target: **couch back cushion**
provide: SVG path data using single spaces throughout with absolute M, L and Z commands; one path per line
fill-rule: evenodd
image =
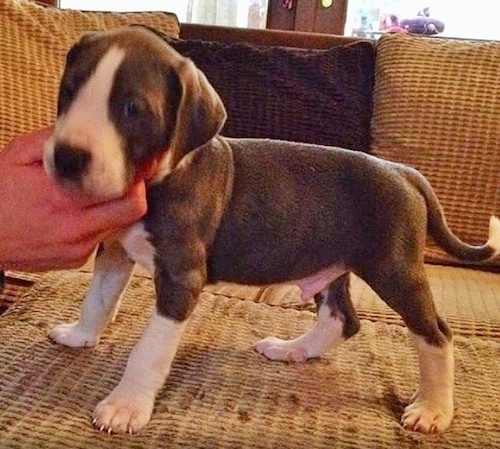
M 477 42 L 429 38 L 399 34 L 385 34 L 378 41 L 372 125 L 373 152 L 381 157 L 406 163 L 420 170 L 430 180 L 442 203 L 449 225 L 456 235 L 469 242 L 477 244 L 486 242 L 490 214 L 500 215 L 500 42 Z M 430 244 L 427 256 L 429 261 L 457 262 Z
M 367 41 L 336 45 L 324 50 L 261 46 L 243 43 L 230 44 L 212 41 L 192 40 L 170 40 L 173 47 L 182 54 L 192 59 L 205 74 L 220 95 L 228 111 L 228 119 L 222 133 L 230 137 L 252 137 L 271 138 L 344 147 L 364 151 L 369 151 L 369 132 L 371 112 L 374 59 L 374 45 Z
M 179 33 L 179 24 L 175 15 L 167 13 L 129 13 L 85 12 L 42 7 L 31 1 L 25 0 L 0 0 L 0 151 L 15 135 L 52 124 L 55 120 L 57 93 L 67 51 L 74 42 L 85 32 L 99 30 L 106 30 L 133 23 L 139 23 L 159 29 L 170 36 L 177 37 Z

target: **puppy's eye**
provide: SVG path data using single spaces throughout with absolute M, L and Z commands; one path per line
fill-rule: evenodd
M 62 95 L 65 99 L 70 100 L 74 97 L 76 90 L 75 84 L 71 81 L 67 81 L 63 86 L 62 91 Z
M 75 83 L 71 81 L 67 80 L 68 81 L 63 82 L 61 86 L 60 91 L 58 98 L 58 105 L 57 109 L 59 114 L 63 112 L 73 100 L 77 92 L 77 88 Z
M 139 110 L 137 104 L 133 101 L 129 101 L 124 104 L 123 111 L 124 116 L 128 118 L 132 118 L 137 116 L 139 112 Z

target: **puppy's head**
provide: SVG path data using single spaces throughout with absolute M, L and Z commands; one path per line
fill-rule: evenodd
M 106 200 L 122 196 L 136 177 L 145 175 L 158 177 L 167 175 L 187 153 L 211 140 L 221 129 L 226 118 L 226 112 L 220 99 L 201 71 L 188 59 L 181 56 L 154 32 L 145 28 L 134 26 L 111 32 L 96 33 L 83 36 L 68 53 L 58 99 L 58 115 L 53 136 L 46 144 L 44 164 L 48 174 L 61 184 L 77 189 L 96 199 Z

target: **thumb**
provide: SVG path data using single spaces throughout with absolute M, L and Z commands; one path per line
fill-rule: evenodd
M 16 162 L 20 165 L 42 164 L 46 141 L 52 136 L 54 129 L 53 125 L 27 134 L 23 134 L 16 137 L 8 144 L 4 151 L 11 156 L 15 158 Z

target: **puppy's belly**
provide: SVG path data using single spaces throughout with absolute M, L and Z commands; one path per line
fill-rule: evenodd
M 120 236 L 121 243 L 129 255 L 135 261 L 144 267 L 152 274 L 154 273 L 154 249 L 149 242 L 149 234 L 145 231 L 143 222 L 140 222 L 134 225 Z M 306 301 L 313 299 L 316 294 L 322 292 L 336 279 L 344 274 L 348 271 L 344 263 L 338 263 L 329 266 L 311 275 L 301 279 L 284 282 L 281 284 L 294 285 L 298 286 L 301 292 L 301 300 Z
M 346 266 L 342 263 L 332 265 L 312 275 L 302 279 L 291 282 L 289 284 L 297 285 L 301 291 L 301 298 L 304 302 L 313 299 L 316 294 L 324 291 L 333 281 L 347 272 Z

